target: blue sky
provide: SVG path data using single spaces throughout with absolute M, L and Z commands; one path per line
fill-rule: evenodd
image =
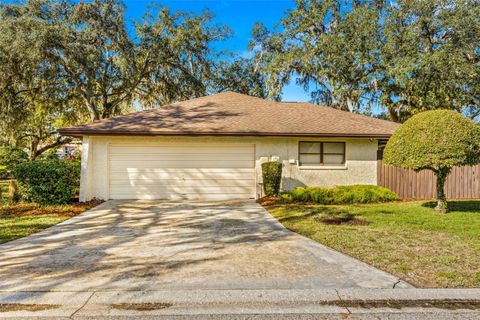
M 134 19 L 139 18 L 144 14 L 146 7 L 153 3 L 158 3 L 176 10 L 186 11 L 198 13 L 206 9 L 215 14 L 215 21 L 219 23 L 223 23 L 229 26 L 233 30 L 234 35 L 224 43 L 218 45 L 220 49 L 227 49 L 236 53 L 243 54 L 247 54 L 247 46 L 251 37 L 250 32 L 255 22 L 263 22 L 269 29 L 278 23 L 286 10 L 293 8 L 295 4 L 292 0 L 166 0 L 160 1 L 140 0 L 123 0 L 127 7 L 126 13 L 128 19 Z M 309 95 L 304 92 L 303 88 L 294 84 L 290 84 L 283 90 L 283 101 L 309 101 Z

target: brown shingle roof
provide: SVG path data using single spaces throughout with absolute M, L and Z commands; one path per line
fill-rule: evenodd
M 158 108 L 102 120 L 89 124 L 59 130 L 62 135 L 80 136 L 85 135 L 239 135 L 262 136 L 313 136 L 360 137 L 374 137 L 379 138 L 388 137 L 399 127 L 396 123 L 351 113 L 331 108 L 305 103 L 275 102 L 232 92 L 227 92 L 176 103 Z

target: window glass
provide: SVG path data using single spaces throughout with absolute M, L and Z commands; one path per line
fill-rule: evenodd
M 343 154 L 338 155 L 334 154 L 325 154 L 323 157 L 323 163 L 327 165 L 338 164 L 343 164 L 344 158 Z
M 319 165 L 321 162 L 321 158 L 320 154 L 300 154 L 299 158 L 300 164 L 304 165 L 307 164 L 314 164 Z
M 323 146 L 323 152 L 326 153 L 336 153 L 343 154 L 344 152 L 344 143 L 324 143 Z
M 300 165 L 340 165 L 345 163 L 345 143 L 341 142 L 315 142 L 305 141 L 303 142 L 299 142 L 299 161 Z
M 300 153 L 320 153 L 320 143 L 312 142 L 300 142 Z

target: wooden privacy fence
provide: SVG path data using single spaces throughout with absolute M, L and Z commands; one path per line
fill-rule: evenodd
M 377 173 L 378 185 L 386 187 L 397 193 L 401 199 L 431 199 L 436 197 L 436 178 L 432 172 L 425 170 L 417 173 L 413 171 L 391 166 L 384 165 L 382 160 L 377 161 L 378 168 Z M 473 166 L 457 167 L 453 168 L 447 179 L 446 186 L 446 193 L 448 198 L 453 199 L 463 199 L 480 198 L 480 165 Z

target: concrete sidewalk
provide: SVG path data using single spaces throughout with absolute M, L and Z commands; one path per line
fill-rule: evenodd
M 140 319 L 296 319 L 316 319 L 320 317 L 326 319 L 369 319 L 373 317 L 383 319 L 480 319 L 480 289 L 359 289 L 300 289 L 278 290 L 186 290 L 152 291 L 112 291 L 90 292 L 0 292 L 0 318 L 91 319 L 108 319 L 117 318 Z

